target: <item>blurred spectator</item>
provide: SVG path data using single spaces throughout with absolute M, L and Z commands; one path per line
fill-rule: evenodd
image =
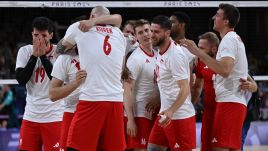
M 9 85 L 1 85 L 0 88 L 0 114 L 3 115 L 7 115 L 9 116 L 7 122 L 6 119 L 1 120 L 0 127 L 5 128 L 14 128 L 19 126 L 19 124 L 17 118 L 17 114 L 15 112 L 13 104 L 14 104 L 14 94 L 11 89 Z
M 131 52 L 136 49 L 139 45 L 135 37 L 134 32 L 135 20 L 128 20 L 123 27 L 122 31 L 124 35 L 126 38 L 127 43 L 126 50 L 126 55 L 130 53 L 128 52 Z

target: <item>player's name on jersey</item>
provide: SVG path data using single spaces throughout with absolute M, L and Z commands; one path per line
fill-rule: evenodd
M 97 26 L 96 29 L 98 32 L 103 32 L 111 34 L 113 33 L 112 30 L 113 29 L 109 27 L 105 27 Z

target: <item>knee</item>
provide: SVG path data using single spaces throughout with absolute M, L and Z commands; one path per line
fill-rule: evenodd
M 150 144 L 149 142 L 147 149 L 147 151 L 165 151 L 166 149 L 166 147 L 154 144 Z

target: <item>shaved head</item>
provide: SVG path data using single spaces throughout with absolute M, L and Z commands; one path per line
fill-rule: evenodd
M 110 12 L 106 7 L 102 6 L 97 6 L 93 8 L 90 15 L 90 18 L 94 18 L 104 15 L 110 15 Z

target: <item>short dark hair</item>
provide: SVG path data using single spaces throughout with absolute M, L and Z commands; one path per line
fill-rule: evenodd
M 136 20 L 134 26 L 133 25 L 134 32 L 136 32 L 135 28 L 136 30 L 136 27 L 142 26 L 146 24 L 150 24 L 148 20 L 142 19 L 138 19 L 140 20 Z
M 172 13 L 171 17 L 172 16 L 175 16 L 180 23 L 185 23 L 185 30 L 187 31 L 189 29 L 191 21 L 190 17 L 186 14 L 187 13 L 177 11 L 177 12 Z
M 123 25 L 125 26 L 129 24 L 130 25 L 134 27 L 134 26 L 136 22 L 136 20 L 127 20 L 125 24 Z
M 224 12 L 224 19 L 228 19 L 229 21 L 229 26 L 230 28 L 234 28 L 238 23 L 240 19 L 240 13 L 238 9 L 239 8 L 237 8 L 233 5 L 225 3 L 221 3 L 219 6 L 219 9 L 222 9 Z
M 34 18 L 34 19 L 32 23 L 32 28 L 36 28 L 38 30 L 43 31 L 48 30 L 49 33 L 53 32 L 54 29 L 53 24 L 53 23 L 49 18 L 45 17 L 38 17 Z
M 211 44 L 216 46 L 217 48 L 219 45 L 219 39 L 215 33 L 211 32 L 207 32 L 203 34 L 198 37 L 200 41 L 200 39 L 205 39 Z
M 154 17 L 152 21 L 152 23 L 160 25 L 162 29 L 163 28 L 168 30 L 172 30 L 171 29 L 172 24 L 168 17 L 163 15 L 159 15 L 159 16 Z

